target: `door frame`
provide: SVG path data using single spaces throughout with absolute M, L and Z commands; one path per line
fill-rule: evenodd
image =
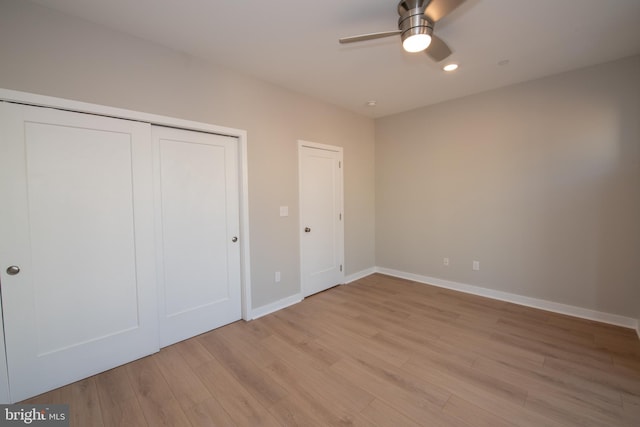
M 233 128 L 153 114 L 66 99 L 0 88 L 0 102 L 11 102 L 39 107 L 52 108 L 69 111 L 143 122 L 150 124 L 229 136 L 237 138 L 238 144 L 238 166 L 240 231 L 239 236 L 241 262 L 240 269 L 241 279 L 242 319 L 247 320 L 253 319 L 251 300 L 251 280 L 249 216 L 248 177 L 247 131 Z M 5 374 L 7 366 L 6 352 L 0 351 L 0 403 L 5 401 L 4 397 L 8 389 L 8 380 Z M 4 350 L 4 324 L 0 315 L 0 350 Z
M 344 226 L 345 222 L 344 195 L 344 158 L 343 147 L 336 146 L 318 143 L 302 140 L 298 140 L 298 180 L 299 222 L 298 231 L 299 235 L 300 279 L 300 294 L 303 299 L 306 292 L 305 291 L 305 282 L 304 273 L 302 268 L 303 252 L 303 222 L 301 197 L 302 185 L 302 148 L 309 148 L 334 152 L 339 154 L 341 164 L 339 168 L 340 180 L 341 187 L 339 197 L 340 209 L 342 217 L 339 223 L 339 246 L 341 253 L 341 259 L 342 263 L 341 276 L 344 280 L 346 267 L 345 262 L 345 249 Z

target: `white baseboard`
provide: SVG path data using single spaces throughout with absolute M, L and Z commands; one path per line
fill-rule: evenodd
M 287 297 L 278 301 L 273 302 L 257 308 L 251 311 L 250 320 L 254 320 L 277 311 L 298 303 L 302 301 L 304 296 L 300 293 Z
M 553 312 L 624 327 L 636 330 L 640 338 L 640 325 L 638 320 L 632 318 L 554 302 L 485 288 L 441 279 L 404 272 L 386 268 L 376 267 L 376 272 L 421 283 L 481 296 Z
M 427 276 L 419 275 L 381 267 L 372 267 L 344 277 L 344 284 L 348 284 L 375 273 L 379 273 L 430 285 L 517 304 L 576 317 L 634 329 L 640 338 L 640 320 L 618 315 L 554 302 L 486 288 Z M 275 302 L 256 308 L 251 311 L 249 319 L 253 320 L 272 313 L 298 303 L 304 299 L 301 292 Z
M 372 267 L 368 269 L 367 269 L 345 276 L 343 285 L 344 284 L 348 284 L 365 277 L 375 273 L 377 271 L 376 267 Z

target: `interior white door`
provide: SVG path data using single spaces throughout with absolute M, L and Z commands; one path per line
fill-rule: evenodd
M 233 137 L 155 126 L 152 130 L 155 162 L 156 216 L 161 219 L 157 223 L 160 330 L 160 345 L 163 347 L 240 319 L 241 309 L 238 174 L 238 139 Z
M 301 243 L 301 278 L 303 295 L 308 296 L 327 289 L 341 283 L 344 278 L 343 266 L 344 240 L 342 211 L 343 201 L 342 148 L 323 145 L 299 142 L 299 152 Z
M 0 102 L 0 275 L 10 393 L 11 401 L 18 401 L 158 351 L 154 245 L 153 210 L 153 194 L 150 125 L 137 122 Z

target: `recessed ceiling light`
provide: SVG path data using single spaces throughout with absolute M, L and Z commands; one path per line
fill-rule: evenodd
M 375 107 L 377 104 L 378 103 L 374 100 L 369 100 L 371 101 L 367 101 L 366 105 L 369 107 Z
M 443 70 L 449 72 L 456 70 L 459 67 L 458 64 L 452 63 L 451 64 L 447 64 L 447 65 L 443 67 Z

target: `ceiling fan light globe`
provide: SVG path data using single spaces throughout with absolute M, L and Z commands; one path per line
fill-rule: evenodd
M 405 51 L 412 53 L 420 52 L 425 50 L 429 46 L 431 42 L 431 36 L 428 34 L 413 34 L 403 40 L 403 47 Z

